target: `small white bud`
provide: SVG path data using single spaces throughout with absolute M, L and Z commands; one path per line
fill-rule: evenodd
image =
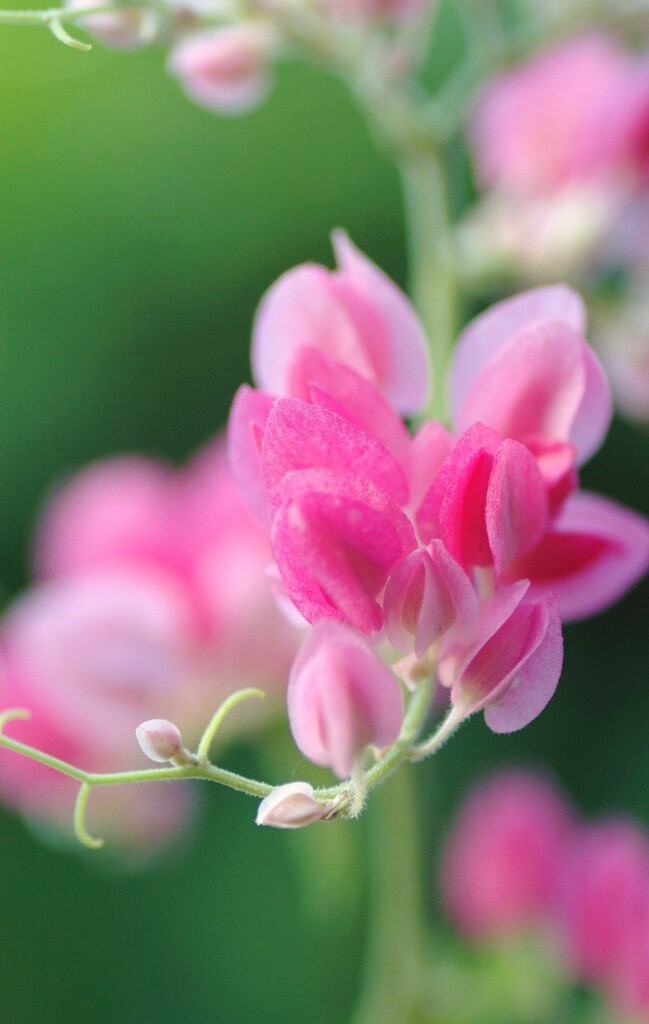
M 319 801 L 315 799 L 313 787 L 306 782 L 295 782 L 276 787 L 268 796 L 264 798 L 259 806 L 256 818 L 256 824 L 282 828 L 300 828 L 325 818 L 333 808 L 332 801 Z
M 169 761 L 183 753 L 181 734 L 177 726 L 168 720 L 160 719 L 152 719 L 144 722 L 136 728 L 136 736 L 139 744 L 145 755 L 153 761 L 163 763 Z

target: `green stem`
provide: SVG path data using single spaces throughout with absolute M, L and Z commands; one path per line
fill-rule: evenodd
M 449 358 L 455 340 L 458 322 L 459 294 L 458 280 L 452 255 L 451 234 L 443 166 L 439 155 L 432 145 L 426 148 L 417 148 L 402 155 L 399 164 L 403 184 L 407 231 L 410 255 L 410 292 L 429 337 L 433 378 L 431 402 L 422 416 L 447 419 L 446 381 Z
M 413 773 L 406 769 L 393 775 L 377 796 L 370 810 L 369 862 L 371 897 L 366 969 L 359 1005 L 352 1019 L 352 1024 L 410 1024 L 418 1019 L 417 1006 L 424 945 L 424 933 L 418 819 Z

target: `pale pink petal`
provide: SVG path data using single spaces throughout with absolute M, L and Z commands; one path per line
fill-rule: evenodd
M 586 328 L 586 311 L 581 297 L 566 285 L 557 285 L 530 290 L 495 304 L 471 321 L 460 336 L 453 357 L 450 377 L 452 421 L 457 426 L 463 404 L 479 375 L 500 349 L 523 330 L 539 321 L 557 320 L 582 336 Z
M 641 516 L 605 498 L 581 492 L 570 497 L 553 525 L 552 529 L 529 555 L 513 563 L 506 572 L 507 579 L 525 577 L 531 580 L 531 595 L 555 594 L 559 602 L 562 619 L 566 622 L 599 612 L 618 599 L 649 570 L 649 523 Z
M 306 638 L 292 668 L 287 694 L 289 718 L 293 735 L 300 750 L 315 763 L 332 769 L 342 779 L 351 773 L 355 759 L 366 745 L 386 746 L 398 739 L 403 717 L 403 701 L 401 689 L 395 677 L 362 638 L 349 629 L 334 623 L 320 623 Z
M 299 378 L 293 379 L 293 364 L 301 348 L 305 346 L 317 348 L 348 366 L 367 379 L 374 381 L 375 375 L 370 356 L 360 343 L 356 327 L 345 306 L 336 295 L 332 283 L 334 275 L 324 267 L 314 264 L 304 264 L 283 274 L 264 295 L 255 316 L 251 356 L 254 379 L 260 387 L 275 394 L 306 398 L 310 397 L 299 390 Z
M 233 475 L 250 510 L 263 526 L 269 523 L 268 503 L 261 473 L 261 453 L 264 430 L 274 402 L 273 396 L 243 385 L 238 390 L 233 400 L 228 423 L 228 455 Z
M 384 614 L 376 600 L 383 588 L 394 565 L 417 546 L 411 524 L 402 511 L 375 485 L 358 477 L 325 470 L 304 470 L 288 474 L 275 491 L 276 512 L 273 520 L 271 540 L 276 561 L 287 594 L 308 622 L 314 623 L 324 618 L 347 622 L 363 632 L 372 633 L 381 629 Z
M 337 261 L 342 274 L 347 276 L 367 301 L 374 304 L 383 323 L 387 344 L 382 354 L 385 368 L 378 384 L 396 408 L 405 415 L 416 414 L 425 403 L 428 395 L 430 372 L 427 340 L 414 308 L 402 291 L 371 261 L 355 247 L 345 232 L 338 230 L 332 236 Z
M 274 490 L 288 472 L 304 469 L 328 469 L 343 473 L 347 472 L 374 483 L 398 504 L 404 505 L 409 497 L 406 479 L 399 465 L 382 444 L 347 420 L 326 408 L 310 405 L 298 399 L 278 399 L 268 418 L 262 448 L 262 479 L 272 503 Z

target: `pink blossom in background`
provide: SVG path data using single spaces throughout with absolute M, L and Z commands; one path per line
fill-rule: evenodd
M 436 0 L 324 0 L 325 4 L 332 13 L 342 18 L 351 19 L 382 19 L 400 21 L 409 21 L 433 7 Z
M 529 772 L 509 770 L 475 786 L 462 806 L 444 848 L 440 878 L 442 896 L 454 923 L 467 938 L 482 940 L 544 927 L 553 914 L 572 822 L 572 811 L 551 782 Z
M 257 685 L 277 691 L 282 687 L 300 636 L 278 609 L 266 571 L 272 557 L 265 532 L 250 517 L 228 470 L 223 443 L 218 438 L 207 445 L 181 470 L 143 457 L 121 457 L 98 462 L 74 477 L 55 492 L 43 511 L 34 542 L 34 567 L 41 578 L 79 577 L 98 568 L 128 568 L 177 587 L 188 605 L 193 639 L 213 680 L 213 701 L 240 685 Z
M 626 959 L 632 955 L 636 941 L 644 935 L 649 915 L 649 839 L 633 822 L 613 820 L 583 827 L 574 840 L 564 868 L 560 918 L 571 968 L 580 979 L 608 988 L 615 980 Z
M 642 109 L 636 64 L 614 40 L 602 33 L 588 32 L 537 54 L 523 64 L 488 83 L 477 100 L 471 132 L 478 177 L 484 187 L 530 195 L 556 190 L 568 183 L 628 173 L 638 148 L 634 144 L 640 125 L 647 122 L 647 95 Z
M 235 115 L 254 109 L 263 101 L 270 88 L 269 61 L 277 45 L 271 27 L 259 22 L 242 22 L 235 25 L 193 33 L 184 36 L 173 47 L 168 57 L 167 68 L 178 80 L 189 97 L 202 106 L 217 113 Z
M 86 30 L 104 45 L 124 50 L 138 49 L 152 42 L 157 34 L 158 28 L 157 18 L 152 11 L 135 7 L 130 9 L 125 4 L 124 11 L 105 12 L 84 17 L 80 22 Z M 93 0 L 89 3 L 84 0 L 65 0 L 65 6 L 71 10 L 102 6 L 102 0 Z
M 190 718 L 205 701 L 209 681 L 191 673 L 192 644 L 189 613 L 181 594 L 167 584 L 124 572 L 100 572 L 75 580 L 60 580 L 31 590 L 8 610 L 0 628 L 0 706 L 21 707 L 31 711 L 31 720 L 11 722 L 6 729 L 11 736 L 89 771 L 119 771 L 147 765 L 135 742 L 135 728 L 147 714 L 166 711 Z M 179 829 L 190 807 L 187 788 L 162 785 L 151 793 L 143 786 L 109 788 L 93 795 L 91 820 L 129 842 L 145 842 Z M 59 773 L 4 749 L 0 753 L 0 791 L 6 801 L 27 814 L 68 828 L 78 785 Z

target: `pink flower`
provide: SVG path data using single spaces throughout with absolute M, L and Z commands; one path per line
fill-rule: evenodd
M 157 713 L 176 713 L 188 720 L 204 702 L 209 682 L 192 663 L 191 617 L 182 594 L 166 583 L 123 572 L 100 572 L 79 580 L 60 580 L 33 590 L 15 604 L 4 617 L 0 638 L 0 706 L 29 708 L 32 718 L 10 723 L 8 734 L 89 771 L 119 771 L 147 765 L 135 742 L 134 729 L 143 719 Z M 186 816 L 188 795 L 183 787 L 164 786 L 152 795 L 139 787 L 121 788 L 92 800 L 93 816 L 127 840 L 138 842 L 176 829 Z M 0 790 L 5 799 L 25 813 L 68 827 L 78 785 L 60 774 L 5 749 L 0 752 Z
M 35 540 L 35 564 L 40 577 L 79 577 L 100 567 L 132 569 L 154 580 L 162 578 L 181 590 L 190 609 L 194 641 L 209 664 L 215 681 L 232 689 L 239 681 L 274 687 L 285 677 L 299 637 L 278 610 L 266 572 L 272 557 L 266 532 L 250 518 L 226 465 L 224 447 L 218 439 L 204 448 L 185 468 L 178 470 L 152 460 L 136 457 L 109 459 L 88 467 L 56 492 L 44 510 Z
M 297 359 L 302 347 L 314 347 L 333 357 L 376 385 L 400 413 L 414 414 L 425 404 L 429 379 L 428 351 L 425 335 L 414 310 L 406 297 L 386 275 L 354 246 L 344 232 L 338 231 L 332 236 L 339 269 L 333 272 L 315 264 L 306 264 L 285 273 L 268 291 L 260 304 L 253 330 L 252 361 L 254 378 L 261 388 L 274 394 L 306 398 Z
M 461 808 L 445 846 L 441 869 L 441 888 L 444 901 L 455 924 L 465 935 L 474 940 L 492 938 L 547 923 L 553 915 L 572 818 L 571 811 L 553 785 L 543 778 L 527 772 L 509 770 L 474 787 Z
M 407 21 L 417 16 L 434 5 L 435 0 L 326 0 L 331 10 L 341 17 L 355 19 L 359 18 L 368 19 L 389 19 L 399 21 Z
M 472 138 L 478 175 L 484 186 L 530 195 L 556 190 L 566 184 L 624 171 L 634 127 L 640 115 L 632 61 L 612 39 L 601 33 L 589 32 L 537 54 L 521 66 L 503 74 L 487 85 L 477 103 L 473 119 Z
M 319 625 L 305 639 L 292 668 L 288 690 L 288 709 L 291 728 L 298 747 L 313 763 L 330 768 L 342 779 L 352 772 L 354 762 L 368 744 L 387 746 L 398 738 L 403 716 L 403 700 L 400 686 L 392 673 L 376 656 L 363 638 L 349 629 L 328 621 Z
M 449 689 L 451 702 L 463 709 L 466 716 L 484 709 L 485 722 L 494 732 L 505 733 L 520 729 L 537 717 L 552 697 L 561 673 L 563 654 L 561 624 L 556 603 L 551 597 L 541 600 L 526 599 L 529 583 L 525 579 L 509 587 L 500 589 L 481 603 L 477 627 L 469 637 L 450 634 L 441 644 L 438 667 L 438 681 Z
M 137 49 L 151 43 L 157 34 L 158 26 L 156 16 L 152 11 L 137 7 L 129 8 L 125 5 L 124 10 L 100 13 L 86 16 L 80 22 L 86 30 L 104 45 L 124 50 Z M 102 6 L 102 0 L 90 0 L 90 4 L 84 0 L 65 0 L 65 7 L 71 10 Z
M 262 102 L 270 87 L 267 66 L 269 58 L 277 44 L 269 27 L 260 23 L 243 23 L 184 36 L 173 48 L 166 67 L 180 82 L 186 93 L 198 104 L 217 113 L 235 115 L 252 109 Z
M 333 808 L 331 802 L 316 800 L 313 788 L 310 784 L 302 782 L 294 782 L 277 787 L 260 802 L 256 818 L 256 824 L 279 828 L 292 829 L 303 827 L 325 818 Z
M 572 968 L 580 979 L 608 988 L 616 986 L 621 973 L 628 971 L 630 957 L 636 955 L 637 945 L 645 937 L 649 911 L 649 840 L 632 822 L 610 821 L 583 828 L 575 838 L 564 870 L 561 917 L 567 952 Z

